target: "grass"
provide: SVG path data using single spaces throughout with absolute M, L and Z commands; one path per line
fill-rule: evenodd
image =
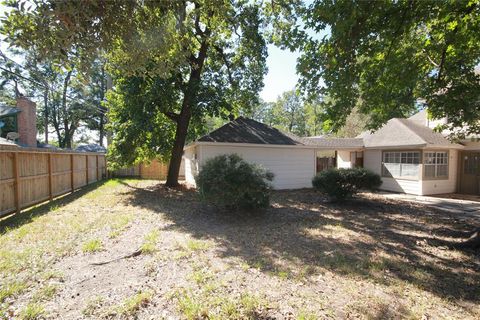
M 100 310 L 103 305 L 105 299 L 101 296 L 96 296 L 88 300 L 87 304 L 85 306 L 82 310 L 82 314 L 85 316 L 93 316 Z
M 185 319 L 191 320 L 202 319 L 222 320 L 249 319 L 257 319 L 262 317 L 257 316 L 265 306 L 261 300 L 257 296 L 245 293 L 238 297 L 233 297 L 223 292 L 204 292 L 206 291 L 195 292 L 191 290 L 184 290 L 177 293 L 176 296 L 179 310 Z
M 179 290 L 174 294 L 178 307 L 184 318 L 191 320 L 202 319 L 206 318 L 211 319 L 257 319 L 260 310 L 265 307 L 265 303 L 255 295 L 250 294 L 245 292 L 239 295 L 233 295 L 228 292 L 228 286 L 220 283 L 214 272 L 209 269 L 206 265 L 196 264 L 193 267 L 193 271 L 188 278 L 195 283 L 196 287 Z
M 117 238 L 124 231 L 125 231 L 130 222 L 134 219 L 132 214 L 122 214 L 124 215 L 119 215 L 109 221 L 109 225 L 110 229 L 109 238 Z
M 114 307 L 111 314 L 120 315 L 126 317 L 131 317 L 135 315 L 142 307 L 146 307 L 151 301 L 153 297 L 153 292 L 149 291 L 145 291 L 143 292 L 139 292 L 132 296 L 127 298 L 118 306 Z
M 27 288 L 27 284 L 25 282 L 19 281 L 15 281 L 7 283 L 3 283 L 1 287 L 0 288 L 0 303 L 2 303 L 8 298 L 13 297 L 19 294 L 24 290 Z
M 200 240 L 189 239 L 186 243 L 186 249 L 187 249 L 192 252 L 203 251 L 204 251 L 211 247 L 211 245 L 209 242 Z
M 19 317 L 19 319 L 24 320 L 33 320 L 40 319 L 44 318 L 46 314 L 43 305 L 36 303 L 30 303 L 20 312 Z
M 58 285 L 53 284 L 49 284 L 43 287 L 34 294 L 33 299 L 35 301 L 43 301 L 52 299 L 56 293 L 58 289 Z
M 298 320 L 315 320 L 319 318 L 315 315 L 315 314 L 307 312 L 302 310 L 303 311 L 300 311 L 296 318 Z
M 97 252 L 103 250 L 103 245 L 101 240 L 99 239 L 91 239 L 83 243 L 82 247 L 82 251 L 85 253 L 90 253 Z
M 246 319 L 291 317 L 301 320 L 324 318 L 420 318 L 479 319 L 480 276 L 477 269 L 478 257 L 471 253 L 448 249 L 437 242 L 454 240 L 457 233 L 474 224 L 471 220 L 457 221 L 447 214 L 405 204 L 385 202 L 332 204 L 317 201 L 319 194 L 307 190 L 272 193 L 273 205 L 260 217 L 247 218 L 227 217 L 217 218 L 217 213 L 199 203 L 194 193 L 180 189 L 167 189 L 147 181 L 134 181 L 112 180 L 102 185 L 82 191 L 0 222 L 0 318 L 32 319 L 46 317 L 49 306 L 55 301 L 55 317 L 90 318 L 111 317 L 129 319 L 139 317 L 145 313 L 185 319 Z M 118 260 L 105 266 L 89 266 L 83 254 L 109 248 L 101 254 L 105 261 L 130 253 L 139 243 L 144 255 Z M 101 296 L 89 298 L 93 286 Z M 87 285 L 78 285 L 84 278 Z
M 156 246 L 158 241 L 159 235 L 160 234 L 158 230 L 152 230 L 144 236 L 144 240 L 141 246 L 141 252 L 147 254 L 151 254 L 155 252 L 156 250 Z

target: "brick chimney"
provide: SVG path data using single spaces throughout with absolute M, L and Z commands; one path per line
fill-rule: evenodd
M 31 147 L 37 147 L 37 142 L 36 135 L 37 137 L 36 120 L 36 104 L 28 99 L 24 97 L 18 97 L 16 105 L 20 111 L 17 115 L 17 125 L 18 129 L 19 137 L 18 141 L 21 145 Z

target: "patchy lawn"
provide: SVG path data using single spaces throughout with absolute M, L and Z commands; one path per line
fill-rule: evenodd
M 121 318 L 155 319 L 162 318 L 209 319 L 294 319 L 347 318 L 478 319 L 480 315 L 480 265 L 478 253 L 451 250 L 441 244 L 456 240 L 475 223 L 455 215 L 367 194 L 361 195 L 359 199 L 341 204 L 326 203 L 317 193 L 307 190 L 274 193 L 272 207 L 263 215 L 244 218 L 237 215 L 226 215 L 200 203 L 193 191 L 167 190 L 155 181 L 111 180 L 0 222 L 0 318 L 40 319 Z

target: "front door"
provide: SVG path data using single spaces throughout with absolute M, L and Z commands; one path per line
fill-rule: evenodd
M 461 153 L 461 158 L 460 193 L 471 194 L 480 195 L 480 152 L 474 152 L 466 151 Z

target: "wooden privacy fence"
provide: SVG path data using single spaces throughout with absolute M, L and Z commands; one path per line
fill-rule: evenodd
M 136 177 L 145 179 L 164 180 L 166 179 L 168 171 L 168 163 L 165 163 L 159 160 L 154 160 L 149 163 L 144 163 L 130 167 L 126 168 L 118 169 L 112 172 L 113 177 Z M 183 168 L 183 160 L 182 165 L 180 171 L 180 177 L 184 176 L 182 168 Z
M 105 155 L 101 153 L 83 153 L 68 151 L 56 151 L 33 148 L 0 147 L 0 216 L 19 211 L 44 201 L 51 200 L 55 197 L 74 191 L 79 188 L 100 180 L 106 177 L 106 164 Z

